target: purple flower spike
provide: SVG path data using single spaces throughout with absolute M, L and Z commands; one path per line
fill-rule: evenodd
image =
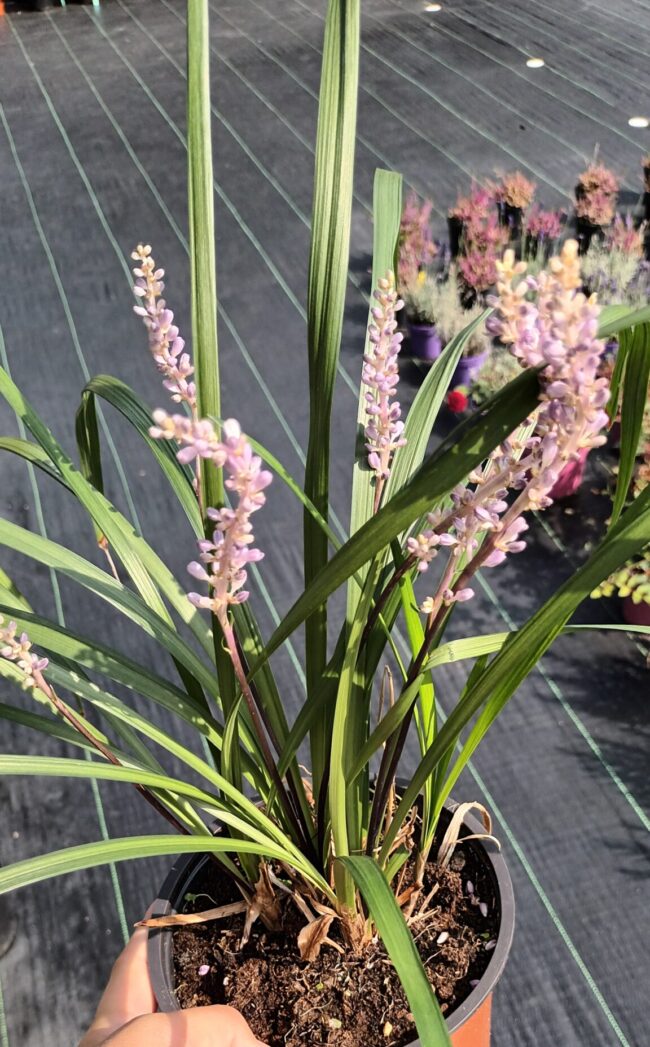
M 189 380 L 194 372 L 189 355 L 183 352 L 184 343 L 174 322 L 174 315 L 161 296 L 164 290 L 164 269 L 157 269 L 149 245 L 138 245 L 131 256 L 138 264 L 133 270 L 136 280 L 133 290 L 140 304 L 134 307 L 136 314 L 141 316 L 148 333 L 149 347 L 157 367 L 164 378 L 163 385 L 171 394 L 172 400 L 177 403 L 186 403 L 194 413 L 196 409 L 196 388 L 194 382 Z
M 189 575 L 206 583 L 212 591 L 208 596 L 190 592 L 189 599 L 194 606 L 211 610 L 223 624 L 227 622 L 228 606 L 246 601 L 250 593 L 242 588 L 247 579 L 246 565 L 263 559 L 262 551 L 253 547 L 254 539 L 250 517 L 265 504 L 264 490 L 272 481 L 271 473 L 263 469 L 261 459 L 253 453 L 251 445 L 235 419 L 228 419 L 223 424 L 221 438 L 210 421 L 178 415 L 169 416 L 165 411 L 156 411 L 153 416 L 155 424 L 150 430 L 150 435 L 158 439 L 175 440 L 182 446 L 177 456 L 181 461 L 188 461 L 187 451 L 192 451 L 194 456 L 210 460 L 226 471 L 225 487 L 235 496 L 233 508 L 207 509 L 207 516 L 215 525 L 212 539 L 203 539 L 198 542 L 200 561 L 192 561 L 188 566 Z
M 28 635 L 24 632 L 17 636 L 17 626 L 14 621 L 10 621 L 5 625 L 5 620 L 0 614 L 0 657 L 16 663 L 23 675 L 22 685 L 26 688 L 32 688 L 38 686 L 34 676 L 46 669 L 49 663 L 47 658 L 42 658 L 32 652 L 32 645 Z
M 402 436 L 404 425 L 400 419 L 401 411 L 398 401 L 390 401 L 395 396 L 399 377 L 397 360 L 403 336 L 396 332 L 395 314 L 403 305 L 396 292 L 393 272 L 389 272 L 385 278 L 379 280 L 374 296 L 379 304 L 371 310 L 372 320 L 368 329 L 370 348 L 364 358 L 362 381 L 369 391 L 365 395 L 368 420 L 365 430 L 368 463 L 379 479 L 385 479 L 389 475 L 392 456 L 397 448 L 405 445 L 406 441 Z

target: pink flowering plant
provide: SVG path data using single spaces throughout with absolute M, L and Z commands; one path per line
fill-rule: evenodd
M 400 290 L 415 280 L 420 272 L 432 263 L 438 252 L 438 248 L 432 237 L 431 222 L 432 200 L 424 200 L 421 204 L 415 192 L 410 192 L 406 200 L 401 218 L 399 235 L 397 273 Z
M 0 520 L 0 544 L 68 577 L 157 644 L 160 666 L 150 671 L 123 656 L 107 629 L 101 645 L 35 613 L 4 572 L 0 576 L 0 672 L 37 700 L 33 711 L 22 700 L 0 706 L 0 715 L 77 747 L 92 758 L 0 755 L 0 773 L 108 779 L 130 785 L 166 820 L 164 833 L 96 842 L 32 858 L 0 870 L 0 892 L 101 863 L 181 853 L 212 854 L 245 914 L 244 941 L 257 919 L 276 932 L 297 909 L 305 922 L 295 944 L 306 963 L 330 947 L 356 962 L 381 939 L 402 982 L 423 1047 L 447 1044 L 446 1026 L 411 934 L 432 918 L 424 872 L 449 863 L 459 827 L 439 842 L 440 815 L 467 762 L 517 688 L 592 590 L 647 544 L 648 488 L 627 509 L 616 495 L 610 529 L 579 570 L 516 632 L 481 635 L 447 643 L 447 624 L 472 601 L 477 572 L 499 570 L 510 556 L 524 556 L 531 514 L 551 505 L 550 492 L 564 464 L 603 442 L 612 398 L 621 396 L 625 447 L 640 425 L 634 391 L 647 364 L 648 310 L 604 309 L 583 294 L 574 241 L 534 279 L 508 250 L 502 258 L 489 225 L 495 294 L 431 367 L 407 414 L 400 405 L 398 312 L 402 304 L 394 277 L 402 211 L 401 178 L 384 170 L 376 173 L 373 278 L 363 358 L 359 364 L 358 438 L 350 453 L 352 488 L 349 534 L 341 543 L 330 529 L 329 472 L 345 465 L 330 460 L 331 411 L 342 330 L 350 236 L 359 42 L 359 4 L 329 0 L 319 118 L 308 291 L 309 437 L 304 478 L 295 478 L 220 405 L 207 57 L 207 2 L 189 4 L 188 96 L 192 317 L 191 354 L 164 296 L 163 273 L 147 244 L 133 251 L 136 308 L 169 402 L 152 412 L 126 384 L 103 374 L 85 386 L 77 421 L 79 460 L 74 463 L 6 372 L 0 370 L 0 391 L 32 439 L 5 438 L 0 445 L 55 479 L 88 515 L 98 541 L 96 561 L 10 521 Z M 103 492 L 96 400 L 115 406 L 145 444 L 188 519 L 188 531 L 172 537 L 186 551 L 187 575 L 179 578 Z M 255 572 L 265 565 L 254 531 L 271 483 L 285 483 L 304 518 L 304 589 L 268 637 L 257 624 Z M 518 362 L 518 375 L 430 453 L 429 438 L 464 346 L 484 321 Z M 305 692 L 297 715 L 290 724 L 271 659 L 298 630 L 305 630 Z M 437 684 L 451 662 L 467 664 L 467 684 L 446 714 L 438 703 Z M 195 750 L 157 724 L 156 704 L 196 731 Z M 611 387 L 599 371 L 606 337 L 618 332 L 621 348 Z M 411 735 L 419 748 L 414 770 L 404 777 L 402 754 Z M 128 699 L 132 691 L 155 703 L 147 717 Z M 392 636 L 403 627 L 410 653 L 403 660 Z M 395 682 L 394 701 L 380 703 L 389 670 Z M 337 620 L 332 596 L 345 593 L 345 612 Z M 489 907 L 468 888 L 482 918 Z

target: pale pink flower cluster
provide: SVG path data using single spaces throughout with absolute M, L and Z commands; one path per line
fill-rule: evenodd
M 430 219 L 433 203 L 426 199 L 421 205 L 415 192 L 410 192 L 407 198 L 401 218 L 398 245 L 398 279 L 401 288 L 416 279 L 421 269 L 429 265 L 436 256 L 438 249 L 432 238 Z
M 554 211 L 545 211 L 537 205 L 531 209 L 526 221 L 526 231 L 534 238 L 546 240 L 553 240 L 558 238 L 561 232 L 562 220 L 561 213 Z
M 254 539 L 250 517 L 265 504 L 264 489 L 271 483 L 272 475 L 262 468 L 261 459 L 254 454 L 251 445 L 235 419 L 224 421 L 220 437 L 209 420 L 193 420 L 179 415 L 169 416 L 162 410 L 154 413 L 155 426 L 149 431 L 153 438 L 175 440 L 183 446 L 176 457 L 185 463 L 198 457 L 212 461 L 215 466 L 224 468 L 227 475 L 225 486 L 236 497 L 233 508 L 207 509 L 207 516 L 216 525 L 211 539 L 199 540 L 200 561 L 188 564 L 188 571 L 195 578 L 207 583 L 211 591 L 206 595 L 190 593 L 188 598 L 195 606 L 211 610 L 223 625 L 227 625 L 227 613 L 230 605 L 244 602 L 250 594 L 241 588 L 247 580 L 246 565 L 261 560 L 264 554 L 253 546 Z
M 378 288 L 373 295 L 378 304 L 371 309 L 372 320 L 368 328 L 370 347 L 364 358 L 362 381 L 369 391 L 365 393 L 366 409 L 369 419 L 365 429 L 366 445 L 369 465 L 380 479 L 389 476 L 391 460 L 395 450 L 407 443 L 402 435 L 404 429 L 399 402 L 393 400 L 399 379 L 397 358 L 401 347 L 402 335 L 396 331 L 397 325 L 395 313 L 404 306 L 396 291 L 393 272 L 389 272 L 385 278 L 378 279 Z
M 559 470 L 568 460 L 577 458 L 580 449 L 600 446 L 607 440 L 602 431 L 609 424 L 605 408 L 609 395 L 609 382 L 598 373 L 605 345 L 597 336 L 600 309 L 594 295 L 588 298 L 580 291 L 581 279 L 577 242 L 569 239 L 563 246 L 560 257 L 551 259 L 548 269 L 535 278 L 520 279 L 515 285 L 515 277 L 524 275 L 525 263 L 514 263 L 514 255 L 510 250 L 499 265 L 498 294 L 488 302 L 497 309 L 488 322 L 491 331 L 499 337 L 526 366 L 543 366 L 541 400 L 533 442 L 537 468 L 533 475 L 533 486 L 551 488 Z M 534 292 L 535 300 L 530 300 L 529 293 Z
M 503 560 L 508 552 L 515 553 L 524 549 L 526 543 L 519 539 L 519 534 L 528 527 L 523 517 L 518 517 L 503 529 L 502 518 L 508 507 L 506 499 L 509 487 L 523 482 L 523 470 L 518 464 L 514 446 L 509 442 L 505 442 L 491 454 L 484 467 L 473 471 L 466 485 L 458 485 L 451 494 L 452 507 L 445 512 L 439 510 L 428 515 L 429 528 L 407 542 L 408 552 L 417 559 L 417 570 L 424 573 L 441 548 L 449 549 L 451 568 L 448 581 L 443 578 L 442 602 L 447 606 L 454 602 L 463 602 L 472 598 L 474 590 L 467 586 L 454 590 L 450 586 L 453 569 L 463 557 L 468 562 L 478 550 L 480 540 L 490 531 L 498 535 L 494 547 L 483 566 L 495 566 Z M 429 596 L 421 606 L 421 610 L 431 613 L 436 601 Z
M 497 295 L 488 300 L 495 310 L 487 325 L 525 366 L 542 366 L 540 404 L 535 416 L 535 430 L 524 446 L 511 438 L 492 454 L 483 468 L 471 473 L 467 486 L 460 486 L 452 493 L 452 509 L 429 515 L 430 529 L 407 542 L 408 552 L 418 560 L 418 570 L 425 570 L 441 546 L 449 546 L 455 563 L 465 555 L 464 579 L 468 579 L 478 566 L 497 566 L 511 553 L 521 552 L 526 546 L 521 534 L 528 528 L 523 513 L 531 509 L 543 509 L 552 503 L 549 494 L 565 464 L 578 458 L 580 451 L 604 444 L 603 430 L 608 422 L 605 406 L 609 397 L 609 383 L 598 371 L 606 343 L 597 338 L 599 308 L 595 300 L 582 294 L 577 242 L 566 241 L 560 257 L 551 259 L 548 272 L 542 272 L 537 279 L 524 278 L 525 263 L 515 263 L 513 251 L 507 251 L 498 266 Z M 460 584 L 456 595 L 443 575 L 444 603 L 471 597 L 472 590 Z M 520 491 L 511 506 L 505 500 L 510 489 Z M 429 598 L 421 608 L 429 612 L 435 602 Z M 485 541 L 477 555 L 480 538 Z
M 196 384 L 190 380 L 194 372 L 189 355 L 183 351 L 185 343 L 179 335 L 178 327 L 174 325 L 174 315 L 162 297 L 164 270 L 156 267 L 149 245 L 139 245 L 131 256 L 139 265 L 133 269 L 136 280 L 133 290 L 142 303 L 134 307 L 135 313 L 142 317 L 148 333 L 149 347 L 158 369 L 164 376 L 163 386 L 169 391 L 174 402 L 187 404 L 194 413 L 196 406 Z
M 34 677 L 34 672 L 41 672 L 48 667 L 48 658 L 41 658 L 31 651 L 32 644 L 26 632 L 17 637 L 17 624 L 11 620 L 4 626 L 4 618 L 0 615 L 0 656 L 15 663 L 24 675 L 23 686 L 27 688 L 37 686 Z

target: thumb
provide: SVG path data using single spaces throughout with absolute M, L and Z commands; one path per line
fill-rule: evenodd
M 268 1047 L 257 1039 L 241 1014 L 229 1006 L 213 1005 L 169 1013 L 161 1013 L 142 1016 L 128 1023 L 105 1042 L 105 1047 L 141 1047 L 152 1044 L 156 1047 L 230 1047 Z

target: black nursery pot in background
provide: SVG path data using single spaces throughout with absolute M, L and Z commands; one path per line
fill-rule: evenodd
M 499 915 L 499 928 L 496 945 L 487 968 L 477 984 L 464 1001 L 446 1020 L 453 1047 L 489 1047 L 492 993 L 506 966 L 514 935 L 515 905 L 512 883 L 505 860 L 494 845 L 472 840 L 464 844 L 478 855 L 490 886 L 489 909 Z M 180 1010 L 176 996 L 173 954 L 173 931 L 169 929 L 151 929 L 148 938 L 148 962 L 153 989 L 160 1012 L 170 1012 Z M 202 855 L 180 856 L 169 873 L 151 910 L 153 917 L 166 916 L 183 910 L 183 899 L 200 879 L 210 858 Z M 466 815 L 460 837 L 484 832 L 483 825 L 474 817 Z M 440 818 L 440 832 L 446 831 L 452 813 L 446 808 Z M 420 1039 L 414 1039 L 406 1047 L 421 1047 Z
M 452 216 L 448 216 L 447 222 L 448 226 L 449 245 L 451 260 L 457 258 L 460 252 L 460 245 L 463 233 L 464 223 L 458 217 Z
M 592 223 L 584 217 L 576 216 L 576 236 L 579 246 L 579 254 L 584 255 L 588 250 L 594 237 L 603 240 L 604 234 L 601 226 Z
M 521 236 L 523 213 L 522 207 L 516 207 L 504 202 L 499 202 L 498 207 L 500 224 L 510 230 L 510 240 L 518 240 Z

